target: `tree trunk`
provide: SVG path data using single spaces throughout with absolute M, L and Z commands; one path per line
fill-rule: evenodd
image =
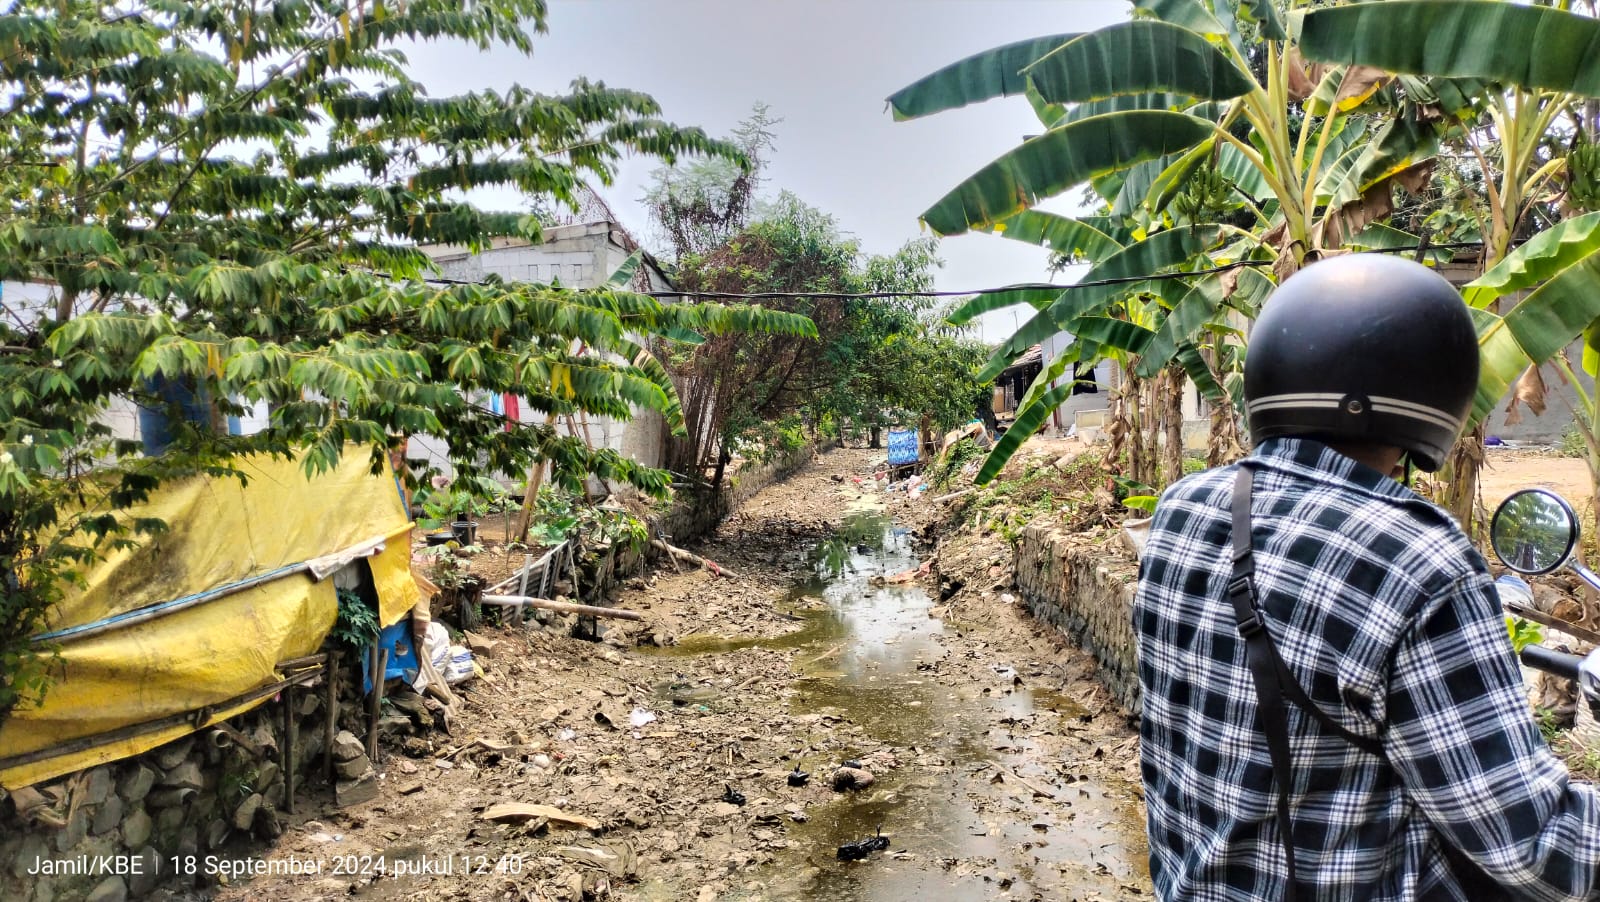
M 1145 389 L 1143 380 L 1135 382 L 1130 380 L 1126 396 L 1128 403 L 1127 413 L 1128 429 L 1127 435 L 1128 443 L 1129 477 L 1136 481 L 1144 481 L 1144 466 L 1145 450 L 1144 446 L 1143 397 Z
M 1484 460 L 1483 443 L 1487 428 L 1487 423 L 1480 423 L 1477 427 L 1461 436 L 1447 456 L 1448 487 L 1445 494 L 1445 506 L 1452 513 L 1469 536 L 1474 534 L 1475 520 L 1474 516 L 1478 493 L 1478 474 Z
M 1206 463 L 1208 467 L 1221 466 L 1245 456 L 1240 436 L 1236 414 L 1231 403 L 1214 404 L 1210 412 L 1210 424 Z
M 518 516 L 514 537 L 515 542 L 525 543 L 531 524 L 532 511 L 536 505 L 538 495 L 544 479 L 547 463 L 540 459 L 530 470 L 521 510 Z M 552 412 L 547 415 L 545 426 L 550 428 L 555 423 L 557 415 Z
M 881 427 L 877 425 L 873 425 L 870 429 L 869 434 L 869 448 L 875 450 L 882 448 L 881 441 Z
M 1113 391 L 1108 408 L 1107 421 L 1104 427 L 1109 437 L 1109 443 L 1103 459 L 1103 464 L 1108 473 L 1122 475 L 1128 473 L 1128 462 L 1124 458 L 1124 453 L 1128 450 L 1129 436 L 1132 431 L 1128 414 L 1131 394 L 1138 391 L 1131 369 L 1125 369 L 1120 384 Z
M 731 453 L 728 442 L 724 439 L 719 449 L 714 473 L 711 485 L 713 490 L 721 488 L 727 465 L 731 459 Z
M 1182 477 L 1184 445 L 1183 436 L 1183 413 L 1182 404 L 1185 387 L 1185 378 L 1182 368 L 1171 365 L 1165 372 L 1165 407 L 1164 411 L 1166 444 L 1163 467 L 1162 482 L 1157 488 L 1172 484 Z

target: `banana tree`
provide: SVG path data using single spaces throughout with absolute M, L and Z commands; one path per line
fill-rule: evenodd
M 1351 237 L 1387 214 L 1394 184 L 1417 180 L 1451 120 L 1412 99 L 1393 79 L 1363 66 L 1308 67 L 1271 4 L 1194 0 L 1152 0 L 1135 10 L 1137 19 L 1095 31 L 1019 42 L 969 57 L 912 84 L 888 98 L 896 118 L 912 118 L 1000 96 L 1026 95 L 1047 130 L 994 161 L 953 189 L 923 214 L 923 222 L 943 236 L 987 229 L 1095 262 L 1083 283 L 1171 274 L 1258 258 L 1281 277 L 1312 258 L 1350 244 Z M 1138 292 L 1123 282 L 982 298 L 957 313 L 967 319 L 1006 303 L 1029 302 L 1037 312 L 996 354 L 989 368 L 994 373 L 1032 344 L 1057 330 L 1078 334 L 1084 317 L 1102 316 Z M 1158 373 L 1193 348 L 1194 331 L 1206 319 L 1186 312 L 1138 365 L 1147 374 Z M 1031 208 L 1040 201 L 1087 183 L 1107 202 L 1109 218 L 1060 218 Z M 979 475 L 984 480 L 996 474 L 1016 445 L 1000 442 Z M 1243 214 L 1224 219 L 1206 215 L 1218 195 Z M 1058 404 L 1054 391 L 1028 392 L 1035 403 Z M 1170 317 L 1179 307 L 1162 304 L 1157 316 Z
M 1536 271 L 1552 274 L 1537 259 L 1548 243 L 1512 251 L 1513 242 L 1526 232 L 1529 213 L 1568 169 L 1568 154 L 1551 148 L 1551 131 L 1586 99 L 1600 96 L 1600 59 L 1592 49 L 1600 40 L 1600 22 L 1561 9 L 1506 2 L 1447 2 L 1443 0 L 1398 0 L 1331 7 L 1306 12 L 1298 23 L 1299 46 L 1306 57 L 1330 64 L 1370 67 L 1406 76 L 1429 76 L 1477 91 L 1482 117 L 1455 136 L 1481 167 L 1486 213 L 1482 225 L 1484 278 L 1466 292 L 1479 314 L 1484 367 L 1473 427 L 1454 450 L 1449 461 L 1447 504 L 1464 524 L 1471 525 L 1480 462 L 1484 418 L 1518 373 L 1549 360 L 1600 316 L 1600 282 L 1589 282 L 1578 290 L 1536 291 L 1503 320 L 1497 316 L 1500 295 L 1537 285 L 1506 274 Z M 1566 238 L 1555 244 L 1570 253 L 1586 244 Z M 1396 41 L 1394 35 L 1425 35 L 1427 41 Z M 1538 334 L 1516 324 L 1539 322 Z M 1564 280 L 1582 278 L 1582 269 L 1564 274 Z M 1503 287 L 1517 281 L 1518 290 Z

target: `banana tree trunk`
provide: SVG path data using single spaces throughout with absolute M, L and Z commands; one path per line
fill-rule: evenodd
M 1109 406 L 1105 428 L 1109 438 L 1108 446 L 1101 464 L 1108 473 L 1121 475 L 1127 473 L 1127 465 L 1124 459 L 1129 443 L 1128 439 L 1131 429 L 1128 412 L 1130 393 L 1138 390 L 1131 366 L 1123 369 L 1121 382 L 1113 391 Z
M 1454 445 L 1447 459 L 1448 486 L 1445 495 L 1445 506 L 1470 536 L 1475 532 L 1475 511 L 1478 498 L 1478 475 L 1484 460 L 1483 443 L 1487 433 L 1487 425 L 1481 422 L 1477 427 L 1463 435 Z
M 1182 477 L 1182 464 L 1184 448 L 1183 435 L 1183 415 L 1182 404 L 1185 387 L 1185 375 L 1180 366 L 1170 366 L 1163 372 L 1163 419 L 1165 423 L 1165 445 L 1160 487 L 1172 484 Z
M 1145 389 L 1144 380 L 1130 380 L 1128 384 L 1127 403 L 1128 437 L 1128 473 L 1130 478 L 1137 481 L 1144 481 L 1144 467 L 1145 447 L 1142 402 Z

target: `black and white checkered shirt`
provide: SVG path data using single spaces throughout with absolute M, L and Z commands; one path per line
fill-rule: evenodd
M 1301 900 L 1486 899 L 1500 897 L 1496 883 L 1527 899 L 1582 899 L 1600 891 L 1600 798 L 1589 784 L 1570 783 L 1567 769 L 1549 750 L 1536 727 L 1485 562 L 1450 516 L 1390 479 L 1311 440 L 1274 438 L 1256 449 L 1252 532 L 1256 583 L 1269 634 L 1309 698 L 1342 727 L 1382 742 L 1381 758 L 1360 750 L 1288 705 L 1293 767 L 1292 817 Z M 1189 476 L 1163 493 L 1143 557 L 1134 613 L 1142 690 L 1142 760 L 1154 884 L 1162 900 L 1256 900 L 1281 898 L 1286 874 L 1267 745 L 1257 723 L 1257 696 L 1225 588 L 1231 574 L 1230 513 L 1234 466 Z

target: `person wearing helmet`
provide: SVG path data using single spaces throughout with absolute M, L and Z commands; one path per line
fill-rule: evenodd
M 1431 472 L 1441 465 L 1471 410 L 1478 377 L 1478 349 L 1471 317 L 1455 288 L 1423 265 L 1388 256 L 1357 254 L 1316 261 L 1274 291 L 1253 328 L 1245 365 L 1247 416 L 1254 449 L 1244 461 L 1186 477 L 1162 493 L 1143 554 L 1133 612 L 1142 695 L 1141 754 L 1153 880 L 1158 898 L 1220 900 L 1583 899 L 1600 892 L 1600 799 L 1550 752 L 1533 718 L 1486 564 L 1452 517 L 1397 481 L 1410 465 Z

